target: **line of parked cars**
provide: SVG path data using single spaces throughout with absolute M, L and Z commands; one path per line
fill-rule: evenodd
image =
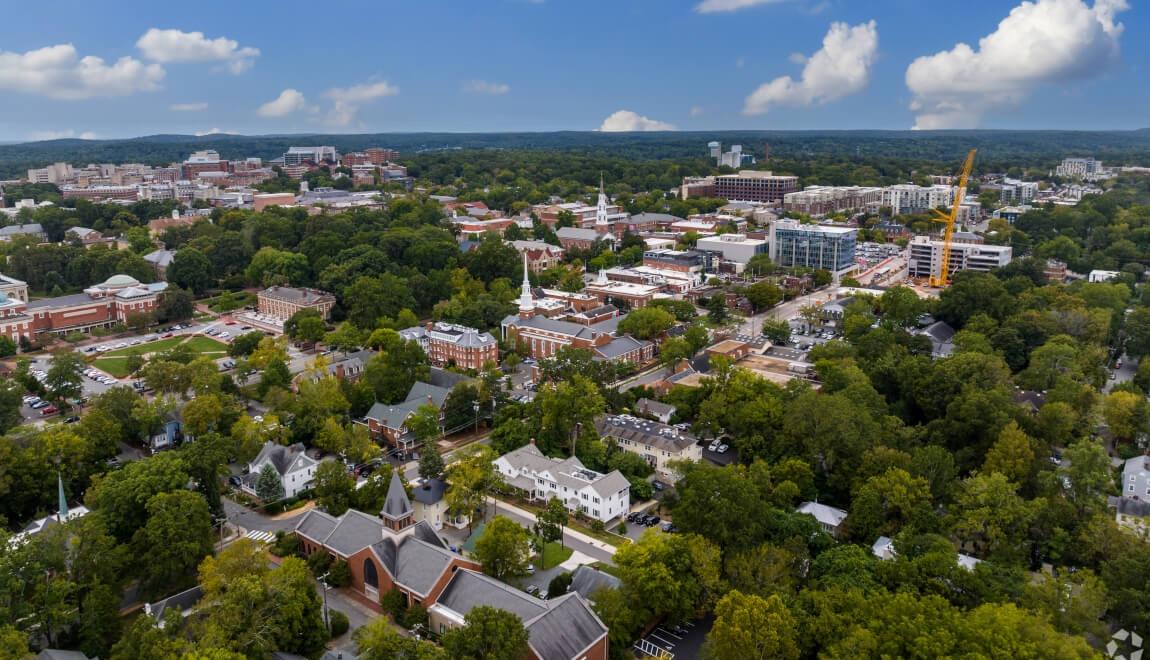
M 96 369 L 87 369 L 82 374 L 92 380 L 107 385 L 113 385 L 119 382 Z
M 37 396 L 33 395 L 23 397 L 23 403 L 33 409 L 39 411 L 42 416 L 46 416 L 58 413 L 58 408 L 54 406 L 48 401 L 44 400 Z
M 627 522 L 648 527 L 653 527 L 661 522 L 661 518 L 657 515 L 637 512 L 632 512 L 627 515 L 626 520 Z
M 725 453 L 729 450 L 729 446 L 717 439 L 708 444 L 708 449 L 713 452 L 723 454 L 721 453 Z

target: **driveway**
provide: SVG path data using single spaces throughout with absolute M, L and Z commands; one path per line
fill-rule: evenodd
M 294 530 L 299 518 L 306 510 L 291 511 L 276 517 L 268 516 L 235 502 L 225 496 L 222 501 L 225 514 L 230 524 L 248 531 L 254 530 L 274 533 L 278 531 L 287 531 Z

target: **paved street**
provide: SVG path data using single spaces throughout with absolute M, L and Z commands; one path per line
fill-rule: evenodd
M 1133 380 L 1138 368 L 1138 363 L 1123 354 L 1119 359 L 1122 366 L 1111 371 L 1115 375 L 1113 380 L 1108 379 L 1103 387 L 1103 392 L 1108 392 L 1117 384 L 1127 382 Z
M 286 531 L 294 529 L 298 520 L 298 516 L 303 514 L 305 510 L 299 510 L 295 512 L 290 512 L 279 518 L 270 517 L 255 511 L 224 497 L 222 501 L 225 513 L 229 524 L 242 528 L 249 531 L 254 530 L 274 533 L 281 530 Z
M 612 564 L 615 551 L 615 547 L 605 542 L 594 539 L 565 527 L 564 534 L 564 541 L 566 546 L 595 560 Z M 535 515 L 502 502 L 495 500 L 495 512 L 512 520 L 526 527 L 532 526 L 535 522 Z

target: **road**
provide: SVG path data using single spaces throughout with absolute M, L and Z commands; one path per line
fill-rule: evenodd
M 582 534 L 574 533 L 568 528 L 564 528 L 564 542 L 566 546 L 595 560 L 607 563 L 613 563 L 615 548 L 606 542 L 595 540 Z M 525 527 L 531 527 L 535 522 L 534 515 L 512 507 L 495 499 L 494 504 L 495 513 L 508 518 Z
M 1108 379 L 1103 387 L 1103 392 L 1108 392 L 1117 384 L 1127 382 L 1133 380 L 1138 368 L 1138 363 L 1123 354 L 1119 359 L 1122 365 L 1120 368 L 1108 371 L 1114 374 L 1114 379 L 1110 380 L 1108 375 Z

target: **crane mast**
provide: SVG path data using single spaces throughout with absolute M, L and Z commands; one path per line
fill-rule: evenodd
M 960 206 L 964 199 L 968 180 L 971 173 L 977 149 L 971 149 L 968 154 L 963 166 L 953 202 L 949 214 L 933 209 L 936 216 L 935 221 L 944 223 L 943 242 L 943 247 L 940 272 L 937 274 L 931 273 L 929 284 L 933 287 L 946 287 L 949 283 L 949 263 L 954 230 Z

